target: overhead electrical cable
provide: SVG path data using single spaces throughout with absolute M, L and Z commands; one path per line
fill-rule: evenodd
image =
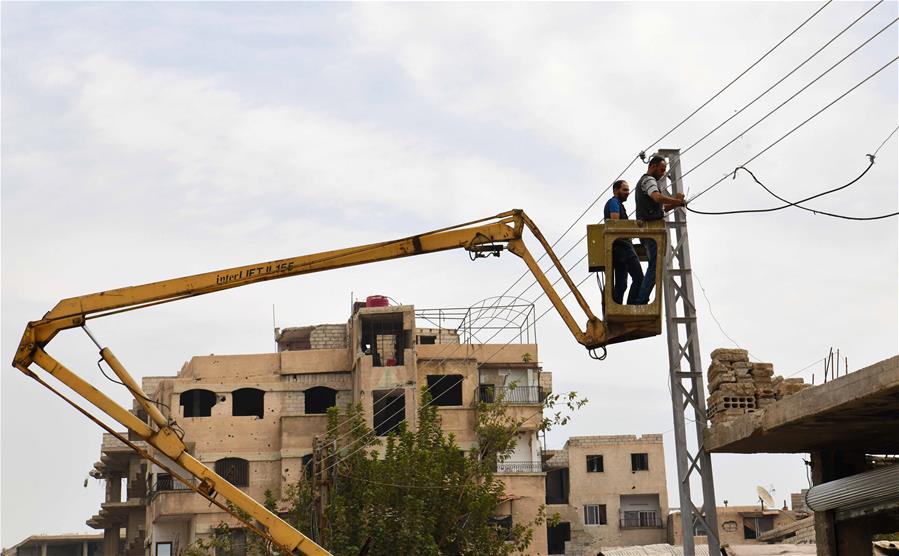
M 842 58 L 812 80 L 761 118 L 719 148 L 699 163 L 683 174 L 684 177 L 701 167 L 712 158 L 719 154 L 726 148 L 738 140 L 762 122 L 772 115 L 838 66 L 898 21 L 899 17 L 897 17 Z
M 824 44 L 802 62 L 747 104 L 696 141 L 681 151 L 681 155 L 686 153 L 736 117 L 792 75 L 810 61 L 858 22 L 866 16 L 885 0 L 880 0 Z
M 786 133 L 749 159 L 740 165 L 744 167 L 760 157 L 769 150 L 813 119 L 825 111 L 868 81 L 877 75 L 896 61 L 899 57 L 898 55 L 839 96 Z M 732 173 L 728 173 L 712 184 L 691 198 L 688 202 L 693 202 L 698 198 L 724 181 Z
M 839 190 L 851 185 L 860 179 L 870 169 L 874 162 L 874 155 L 868 155 L 870 158 L 870 164 L 860 176 L 846 185 L 830 190 L 823 192 L 803 200 L 795 202 L 789 201 L 778 195 L 756 178 L 753 172 L 742 166 L 737 168 L 737 170 L 742 169 L 751 175 L 753 180 L 767 192 L 779 200 L 785 203 L 783 206 L 766 209 L 759 209 L 732 211 L 713 213 L 695 211 L 688 207 L 687 210 L 701 214 L 729 214 L 771 212 L 790 207 L 794 207 L 814 213 L 841 219 L 860 221 L 870 221 L 883 219 L 899 215 L 899 211 L 876 216 L 866 217 L 859 217 L 843 215 L 827 212 L 822 210 L 812 209 L 798 204 Z
M 895 135 L 898 130 L 899 132 L 899 126 L 896 127 L 887 137 L 881 144 L 874 152 L 873 155 L 876 157 L 879 152 L 882 148 L 887 142 L 891 138 Z
M 777 48 L 809 22 L 833 1 L 829 0 L 759 58 L 716 93 L 664 134 L 641 151 L 641 155 L 669 136 L 672 133 L 720 95 L 767 57 Z M 597 196 L 571 225 L 550 246 L 554 248 L 595 205 L 612 186 L 609 185 Z M 641 156 L 637 155 L 613 181 L 620 179 Z M 506 291 L 506 293 L 529 274 L 524 271 Z M 586 236 L 585 234 L 574 244 L 568 250 L 560 259 L 561 260 L 577 246 Z M 536 284 L 535 280 L 523 290 L 518 296 L 523 294 Z M 536 259 L 538 263 L 544 258 L 545 254 Z M 553 268 L 550 267 L 543 272 L 547 272 Z
M 648 151 L 667 137 L 690 119 L 703 108 L 710 103 L 766 58 L 775 50 L 816 16 L 830 4 L 832 0 L 829 0 L 819 8 L 798 26 L 770 49 L 757 60 L 721 89 L 692 112 L 680 122 L 643 150 L 644 152 Z

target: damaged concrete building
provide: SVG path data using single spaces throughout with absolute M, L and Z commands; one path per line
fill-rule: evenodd
M 193 357 L 176 376 L 145 377 L 143 387 L 183 429 L 191 454 L 261 502 L 269 489 L 277 498 L 306 471 L 313 456 L 313 438 L 326 432 L 328 407 L 361 403 L 368 425 L 383 436 L 403 422 L 415 428 L 422 387 L 428 387 L 445 431 L 454 433 L 457 444 L 465 450 L 476 446 L 477 401 L 491 402 L 502 396 L 515 416 L 528 417 L 518 436 L 512 457 L 498 464 L 497 475 L 506 485 L 507 498 L 496 510 L 498 524 L 525 523 L 534 519 L 545 500 L 545 483 L 538 432 L 543 395 L 551 389 L 551 375 L 539 368 L 537 346 L 526 333 L 513 343 L 478 343 L 445 326 L 418 328 L 414 306 L 365 306 L 361 304 L 346 323 L 276 330 L 278 352 L 248 355 L 214 355 Z M 235 520 L 187 488 L 162 469 L 144 461 L 110 435 L 104 435 L 101 460 L 95 464 L 94 476 L 107 480 L 107 499 L 88 525 L 105 531 L 104 556 L 131 555 L 176 556 L 222 521 L 237 525 Z M 546 528 L 536 528 L 530 551 L 546 555 Z M 118 544 L 120 529 L 126 529 L 122 547 Z
M 545 452 L 547 514 L 559 513 L 560 523 L 548 529 L 548 554 L 594 554 L 603 547 L 646 545 L 665 542 L 668 505 L 663 439 L 661 434 L 649 434 L 641 436 L 627 435 L 571 437 L 562 449 Z

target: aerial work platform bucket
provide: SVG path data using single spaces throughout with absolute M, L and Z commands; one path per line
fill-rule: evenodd
M 609 220 L 605 222 L 587 226 L 588 256 L 588 266 L 590 272 L 602 272 L 604 276 L 603 301 L 603 319 L 610 330 L 628 329 L 629 333 L 616 338 L 612 343 L 657 335 L 661 334 L 662 320 L 662 303 L 661 286 L 668 236 L 665 221 Z M 619 304 L 613 300 L 613 243 L 619 239 L 630 240 L 637 239 L 647 239 L 655 241 L 657 248 L 654 297 L 645 305 L 633 305 Z M 634 247 L 641 262 L 649 260 L 644 247 L 637 242 Z

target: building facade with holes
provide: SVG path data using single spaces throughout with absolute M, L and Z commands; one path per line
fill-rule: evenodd
M 628 435 L 571 437 L 561 450 L 547 451 L 544 456 L 546 463 L 546 501 L 548 514 L 558 513 L 561 519 L 557 525 L 548 529 L 548 554 L 582 554 L 595 553 L 602 548 L 666 543 L 668 506 L 663 441 L 661 434 L 648 434 L 643 436 Z
M 275 330 L 277 353 L 195 356 L 175 376 L 144 377 L 143 387 L 179 425 L 191 453 L 261 503 L 269 490 L 276 500 L 311 466 L 314 438 L 326 432 L 326 409 L 361 403 L 368 423 L 381 436 L 403 424 L 414 427 L 423 386 L 429 390 L 446 432 L 453 433 L 461 449 L 475 448 L 478 401 L 506 400 L 513 415 L 525 419 L 511 458 L 497 464 L 497 474 L 507 486 L 507 497 L 496 510 L 497 527 L 533 521 L 545 500 L 545 483 L 538 432 L 543 398 L 551 387 L 551 375 L 539 368 L 537 347 L 530 330 L 511 329 L 513 342 L 482 343 L 476 334 L 487 328 L 477 324 L 470 310 L 461 316 L 451 310 L 417 311 L 411 306 L 368 306 L 357 304 L 348 322 Z M 169 472 L 139 458 L 111 435 L 105 435 L 93 476 L 107 481 L 107 499 L 87 524 L 105 531 L 104 556 L 176 556 L 223 521 L 237 528 L 238 522 L 180 483 Z M 546 528 L 537 527 L 531 547 L 532 554 L 547 554 Z M 476 315 L 477 319 L 490 318 L 490 312 Z

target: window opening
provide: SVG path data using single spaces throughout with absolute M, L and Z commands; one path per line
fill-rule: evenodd
M 744 526 L 744 539 L 755 539 L 760 535 L 765 532 L 773 529 L 773 516 L 764 516 L 748 517 L 744 516 L 743 520 Z
M 255 416 L 261 418 L 264 416 L 264 391 L 254 388 L 245 388 L 236 390 L 232 394 L 232 416 Z
M 606 505 L 602 504 L 584 505 L 585 521 L 585 525 L 607 525 Z
M 156 542 L 156 550 L 155 552 L 156 556 L 172 556 L 172 542 Z
M 244 486 L 248 486 L 249 482 L 249 461 L 239 458 L 224 458 L 215 462 L 215 472 L 232 484 L 239 487 Z
M 313 454 L 307 454 L 301 457 L 301 464 L 303 473 L 306 479 L 311 479 L 313 472 Z
M 361 327 L 361 344 L 360 348 L 364 354 L 372 356 L 372 365 L 377 367 L 384 366 L 402 366 L 406 344 L 405 332 L 403 328 L 403 313 L 387 313 L 385 314 L 377 314 L 361 315 L 360 319 Z
M 504 540 L 508 539 L 511 534 L 513 524 L 511 515 L 506 515 L 504 516 L 490 516 L 488 519 L 488 523 L 496 529 L 499 537 Z
M 376 435 L 381 436 L 385 436 L 391 432 L 398 432 L 400 425 L 405 421 L 405 398 L 403 390 L 382 390 L 372 392 L 373 401 L 374 425 Z
M 432 345 L 436 344 L 437 337 L 432 335 L 423 335 L 418 337 L 418 343 L 424 345 Z
M 428 390 L 432 399 L 432 405 L 441 406 L 462 406 L 462 391 L 463 375 L 427 375 Z
M 568 467 L 559 469 L 549 469 L 546 473 L 546 504 L 568 504 L 570 486 L 569 471 Z
M 631 455 L 632 471 L 643 471 L 648 470 L 648 453 L 632 453 Z
M 565 542 L 571 540 L 571 531 L 570 522 L 562 522 L 552 526 L 547 526 L 548 554 L 565 554 Z
M 336 397 L 337 391 L 331 388 L 320 386 L 305 390 L 305 414 L 323 414 L 327 413 L 327 409 L 336 405 Z
M 174 482 L 173 478 L 170 474 L 166 473 L 156 473 L 156 491 L 163 491 L 174 490 Z
M 653 528 L 660 527 L 660 521 L 657 512 L 652 510 L 642 511 L 627 511 L 623 512 L 624 516 L 622 526 L 622 528 Z
M 603 455 L 586 455 L 587 472 L 603 472 L 604 468 Z
M 192 389 L 181 393 L 179 398 L 180 404 L 183 408 L 183 413 L 184 417 L 210 417 L 212 408 L 216 403 L 216 393 L 202 389 Z

